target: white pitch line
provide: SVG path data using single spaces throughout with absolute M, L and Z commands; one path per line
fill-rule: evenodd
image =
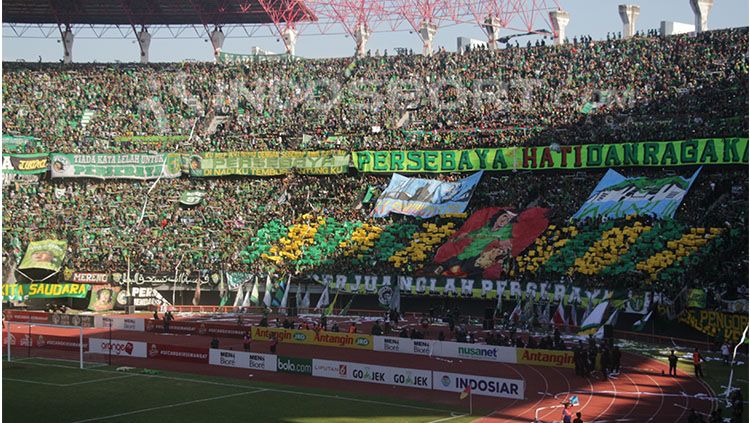
M 34 384 L 50 386 L 61 387 L 66 386 L 61 384 L 44 382 L 28 380 L 24 379 L 18 379 L 3 377 L 2 380 L 5 381 L 10 381 L 17 382 Z
M 155 407 L 148 408 L 122 413 L 105 416 L 79 420 L 73 423 L 79 423 L 95 421 L 109 419 L 158 410 L 177 407 L 192 404 L 216 400 L 246 395 L 266 391 L 266 389 L 258 389 L 258 390 L 236 393 L 213 397 L 195 400 Z
M 372 400 L 363 399 L 337 395 L 331 395 L 308 392 L 271 388 L 266 388 L 267 391 L 272 392 L 286 393 L 299 395 L 342 400 L 404 408 L 445 413 L 450 410 L 411 405 Z M 139 374 L 137 373 L 131 375 L 149 378 L 155 378 L 185 382 L 197 383 L 248 389 L 253 387 L 248 385 L 233 384 L 195 379 L 174 377 L 158 375 Z M 61 365 L 38 363 L 29 362 L 25 364 L 49 367 L 67 368 L 68 369 L 79 370 L 79 369 Z M 85 368 L 84 371 L 88 371 L 108 373 L 120 373 L 115 371 L 109 370 L 93 369 Z
M 454 415 L 452 412 L 450 417 L 434 420 L 427 423 L 435 423 L 447 421 L 452 420 L 456 418 L 459 418 L 467 416 L 469 414 L 462 414 Z
M 86 384 L 91 383 L 96 383 L 105 381 L 121 379 L 133 377 L 134 375 L 130 374 L 128 375 L 114 377 L 98 379 L 73 383 L 61 385 L 62 386 L 74 386 Z

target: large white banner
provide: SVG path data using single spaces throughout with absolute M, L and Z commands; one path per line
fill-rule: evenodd
M 355 381 L 390 385 L 424 389 L 432 389 L 432 372 L 428 370 L 424 370 L 390 367 L 359 363 L 343 362 L 318 359 L 313 359 L 313 376 Z
M 112 340 L 110 345 L 110 339 L 89 338 L 89 353 L 106 354 L 110 354 L 110 348 L 112 355 L 124 356 L 128 357 L 147 358 L 147 344 L 143 342 L 123 340 Z
M 490 361 L 505 363 L 517 363 L 516 347 L 512 347 L 490 346 L 491 345 L 463 343 L 443 341 L 439 343 L 440 351 L 433 354 L 447 357 L 467 359 Z
M 465 390 L 466 386 L 470 386 L 472 394 L 477 395 L 517 399 L 524 399 L 524 380 L 505 379 L 473 375 L 458 374 L 433 371 L 433 389 L 438 390 L 452 392 L 461 392 Z
M 276 372 L 277 368 L 277 356 L 273 355 L 229 350 L 209 349 L 209 365 L 215 365 L 247 369 L 251 369 Z
M 439 344 L 439 341 L 421 340 L 414 340 L 407 338 L 377 336 L 373 337 L 374 350 L 377 351 L 423 355 L 429 356 L 434 354 L 434 346 L 432 345 Z

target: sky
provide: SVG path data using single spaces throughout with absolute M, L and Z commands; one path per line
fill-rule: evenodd
M 606 33 L 622 31 L 622 24 L 618 12 L 618 4 L 623 4 L 625 0 L 557 0 L 561 8 L 569 12 L 571 19 L 566 31 L 568 39 L 585 34 L 597 39 L 606 38 Z M 132 34 L 129 39 L 76 39 L 73 48 L 73 62 L 134 62 L 140 60 L 138 46 Z M 48 39 L 9 37 L 14 33 L 3 27 L 2 61 L 38 61 L 40 56 L 44 62 L 57 62 L 62 58 L 63 48 L 57 37 Z M 202 39 L 158 39 L 154 37 L 150 44 L 150 62 L 177 62 L 185 60 L 213 61 L 212 45 Z M 694 16 L 688 0 L 641 0 L 629 2 L 642 8 L 636 26 L 637 30 L 658 29 L 662 20 L 693 24 Z M 308 58 L 352 56 L 354 50 L 353 38 L 340 35 L 306 34 L 302 32 L 296 45 L 296 55 Z M 709 29 L 748 26 L 748 0 L 716 0 L 708 19 Z M 248 54 L 254 46 L 279 53 L 284 52 L 284 44 L 267 30 L 259 30 L 255 37 L 227 38 L 223 48 L 223 52 Z M 421 41 L 417 35 L 404 32 L 377 32 L 372 34 L 368 46 L 372 51 L 388 49 L 392 55 L 397 46 L 421 52 Z M 463 36 L 483 40 L 487 38 L 477 25 L 461 24 L 438 29 L 433 45 L 455 51 L 457 47 L 457 37 Z M 501 37 L 515 32 L 501 31 Z M 523 44 L 532 37 L 518 39 Z M 548 4 L 554 4 L 554 0 L 547 0 Z

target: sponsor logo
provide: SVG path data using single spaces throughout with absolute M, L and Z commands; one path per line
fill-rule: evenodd
M 486 348 L 464 347 L 458 347 L 458 352 L 459 356 L 464 357 L 470 358 L 481 357 L 488 357 L 497 358 L 497 350 L 493 348 Z
M 133 319 L 124 319 L 123 326 L 124 329 L 127 330 L 135 330 L 136 328 L 136 321 Z
M 400 344 L 399 340 L 388 339 L 384 339 L 384 351 L 388 351 L 399 352 L 400 350 Z
M 462 377 L 456 377 L 455 381 L 456 383 L 456 388 L 464 389 L 468 386 L 470 386 L 472 390 L 490 393 L 498 393 L 519 396 L 519 387 L 516 383 L 479 379 L 480 380 Z
M 159 350 L 156 344 L 151 344 L 151 346 L 149 350 L 149 357 L 155 357 L 159 355 Z
M 450 377 L 446 375 L 444 375 L 441 379 L 441 384 L 445 387 L 449 387 L 451 383 Z
M 134 348 L 133 342 L 121 343 L 113 343 L 111 344 L 107 342 L 101 342 L 101 350 L 109 350 L 113 352 L 118 355 L 122 354 L 124 351 L 127 355 L 131 355 Z
M 339 375 L 344 376 L 348 375 L 347 374 L 347 365 L 341 364 L 340 363 L 338 371 Z
M 312 373 L 312 361 L 309 359 L 299 359 L 284 357 L 279 357 L 277 363 L 277 370 L 281 372 L 311 375 Z
M 568 351 L 559 351 L 559 352 L 543 350 L 534 350 L 524 349 L 519 351 L 519 363 L 564 367 L 574 367 L 573 362 L 573 354 Z
M 206 325 L 202 323 L 201 323 L 198 328 L 198 334 L 201 335 L 205 335 L 207 330 Z
M 300 332 L 296 332 L 298 333 L 294 333 L 293 338 L 296 341 L 304 342 L 306 339 L 307 338 L 305 334 Z
M 369 345 L 369 340 L 366 338 L 362 337 L 358 337 L 356 340 L 356 344 L 361 346 L 365 346 Z
M 385 373 L 377 371 L 371 371 L 370 368 L 365 368 L 364 370 L 360 369 L 355 369 L 351 372 L 352 378 L 357 379 L 378 382 L 385 382 Z
M 221 353 L 220 351 L 220 364 L 223 365 L 230 366 L 234 366 L 236 362 L 235 354 L 231 352 L 222 351 Z
M 46 341 L 44 337 L 41 335 L 40 334 L 37 338 L 37 346 L 39 347 L 43 347 L 46 345 Z
M 431 344 L 427 342 L 423 341 L 413 341 L 414 343 L 414 353 L 418 354 L 422 354 L 429 355 L 431 350 Z

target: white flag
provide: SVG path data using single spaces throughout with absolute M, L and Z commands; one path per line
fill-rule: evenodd
M 291 282 L 291 274 L 289 274 L 288 277 L 287 283 L 285 287 L 285 289 L 280 305 L 281 308 L 287 308 L 288 296 L 290 290 Z
M 302 305 L 302 287 L 301 283 L 298 283 L 298 288 L 297 288 L 295 296 L 296 304 L 297 307 L 301 307 Z
M 271 300 L 272 282 L 270 276 L 271 275 L 267 275 L 267 278 L 265 286 L 265 291 L 263 300 L 263 304 L 268 308 L 272 307 L 271 306 Z
M 316 311 L 321 310 L 321 309 L 329 304 L 329 292 L 328 285 L 326 285 L 324 289 L 314 310 Z
M 310 305 L 310 289 L 308 284 L 305 289 L 305 294 L 303 299 L 301 308 L 308 309 L 309 309 Z
M 233 306 L 238 307 L 242 304 L 242 300 L 244 295 L 243 290 L 244 283 L 243 283 L 239 285 L 236 297 Z
M 249 296 L 247 296 L 247 300 L 248 304 L 247 306 L 254 305 L 258 305 L 259 303 L 258 282 L 258 278 L 256 275 L 254 284 Z

